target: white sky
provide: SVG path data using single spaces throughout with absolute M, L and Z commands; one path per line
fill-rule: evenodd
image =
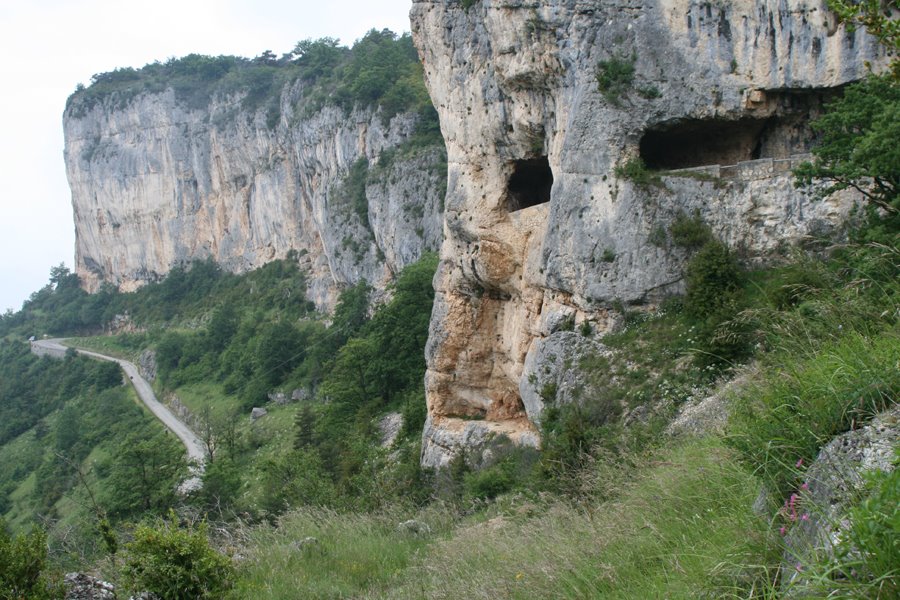
M 93 74 L 189 54 L 255 56 L 270 48 L 277 56 L 290 51 L 298 40 L 331 36 L 348 46 L 370 29 L 388 28 L 398 33 L 409 30 L 408 13 L 412 0 L 155 0 L 151 2 L 126 0 L 0 0 L 0 183 L 0 311 L 19 309 L 24 299 L 47 283 L 50 267 L 62 262 L 74 269 L 74 227 L 63 159 L 62 115 L 66 99 L 78 83 L 88 84 Z

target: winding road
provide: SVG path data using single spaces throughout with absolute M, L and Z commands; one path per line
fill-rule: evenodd
M 206 457 L 205 446 L 198 436 L 172 413 L 168 408 L 158 401 L 149 383 L 141 377 L 136 366 L 131 362 L 84 349 L 74 348 L 75 351 L 82 355 L 119 364 L 130 380 L 140 399 L 155 416 L 171 431 L 176 435 L 185 447 L 191 464 L 191 477 L 182 483 L 179 489 L 183 492 L 193 491 L 201 486 L 200 478 L 203 474 Z M 31 342 L 32 352 L 41 356 L 64 357 L 69 347 L 62 344 L 62 339 L 52 339 L 36 340 Z

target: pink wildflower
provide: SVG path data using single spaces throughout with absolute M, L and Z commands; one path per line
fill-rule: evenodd
M 800 489 L 803 491 L 808 491 L 809 489 L 809 484 L 805 482 L 801 485 Z
M 786 528 L 787 527 L 783 526 L 779 528 L 779 532 L 781 536 L 785 536 L 786 534 Z
M 801 468 L 803 464 L 803 460 L 801 457 L 797 462 L 795 466 L 797 468 Z
M 802 572 L 803 570 L 801 563 L 796 563 L 795 568 L 798 572 Z
M 808 521 L 809 519 L 809 515 L 808 513 L 804 513 L 801 517 L 801 520 L 804 521 Z

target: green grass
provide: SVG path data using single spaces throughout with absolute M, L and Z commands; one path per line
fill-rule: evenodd
M 324 598 L 362 597 L 365 593 L 383 591 L 390 598 L 392 589 L 420 551 L 426 548 L 446 527 L 446 514 L 436 509 L 424 515 L 414 515 L 427 523 L 432 530 L 431 534 L 417 535 L 398 531 L 397 524 L 410 518 L 409 514 L 397 511 L 374 514 L 343 514 L 324 509 L 306 508 L 287 514 L 280 520 L 277 528 L 263 526 L 252 531 L 249 552 L 240 569 L 240 581 L 234 597 L 243 599 Z M 303 546 L 302 550 L 291 544 L 313 536 L 318 542 Z
M 146 336 L 142 334 L 125 334 L 116 336 L 98 336 L 71 338 L 65 339 L 63 343 L 68 346 L 91 350 L 114 357 L 136 362 L 141 350 L 140 345 Z
M 642 598 L 667 597 L 748 597 L 770 578 L 765 566 L 780 552 L 779 540 L 770 532 L 768 520 L 755 515 L 750 508 L 759 490 L 759 481 L 736 463 L 732 452 L 716 440 L 699 440 L 644 456 L 646 469 L 622 486 L 614 500 L 574 506 L 549 497 L 508 498 L 470 517 L 451 517 L 457 513 L 435 506 L 416 516 L 431 526 L 432 533 L 420 537 L 398 532 L 395 525 L 409 516 L 397 512 L 373 515 L 336 513 L 308 508 L 284 516 L 276 530 L 266 526 L 253 531 L 247 560 L 243 564 L 237 598 L 325 598 L 348 597 L 385 598 Z M 299 552 L 290 543 L 312 536 L 320 542 Z
M 870 339 L 853 333 L 810 356 L 786 363 L 783 368 L 767 372 L 763 379 L 746 388 L 734 401 L 735 410 L 730 427 L 730 444 L 740 450 L 747 464 L 759 470 L 774 489 L 784 495 L 798 486 L 794 466 L 798 460 L 811 461 L 822 446 L 835 436 L 870 418 L 896 401 L 900 394 L 900 338 L 894 330 Z

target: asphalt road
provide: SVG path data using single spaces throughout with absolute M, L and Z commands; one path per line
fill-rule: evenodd
M 180 488 L 183 491 L 190 491 L 200 487 L 200 476 L 202 475 L 206 458 L 205 446 L 198 436 L 173 414 L 168 408 L 158 401 L 149 383 L 141 377 L 136 366 L 131 362 L 88 350 L 75 348 L 79 354 L 98 359 L 118 363 L 130 380 L 140 399 L 157 418 L 171 431 L 176 435 L 186 448 L 189 460 L 195 465 L 192 469 L 192 477 L 184 482 Z M 61 343 L 61 339 L 46 339 L 32 341 L 32 351 L 36 354 L 63 357 L 68 348 Z

